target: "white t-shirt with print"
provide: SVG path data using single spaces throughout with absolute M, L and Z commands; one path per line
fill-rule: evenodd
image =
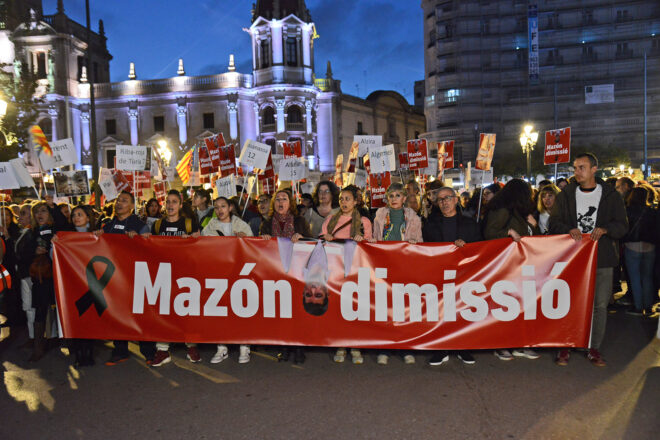
M 591 233 L 595 228 L 598 208 L 602 193 L 602 186 L 598 183 L 596 187 L 592 192 L 583 192 L 578 185 L 576 192 L 576 200 L 577 228 L 583 233 Z

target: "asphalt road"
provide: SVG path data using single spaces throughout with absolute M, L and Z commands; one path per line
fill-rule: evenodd
M 174 362 L 158 368 L 147 367 L 132 344 L 134 356 L 127 362 L 111 368 L 103 365 L 110 351 L 101 341 L 96 346 L 97 366 L 75 369 L 65 350 L 53 349 L 37 365 L 26 362 L 30 352 L 17 347 L 26 339 L 24 333 L 13 337 L 0 353 L 4 385 L 0 394 L 0 439 L 274 439 L 285 438 L 308 439 L 340 438 L 381 439 L 413 438 L 418 439 L 546 439 L 655 439 L 660 438 L 660 340 L 654 338 L 658 322 L 619 313 L 610 316 L 603 353 L 609 364 L 603 368 L 593 367 L 582 353 L 575 352 L 566 368 L 553 364 L 554 350 L 543 350 L 539 360 L 518 359 L 508 362 L 499 361 L 490 351 L 475 352 L 477 363 L 469 367 L 455 357 L 440 367 L 427 366 L 428 355 L 418 355 L 416 365 L 405 365 L 399 357 L 392 357 L 388 366 L 377 366 L 374 353 L 366 356 L 364 365 L 333 364 L 329 349 L 309 349 L 307 362 L 301 366 L 276 362 L 270 350 L 256 348 L 249 364 L 237 364 L 237 349 L 232 351 L 229 359 L 218 365 L 207 363 L 216 348 L 210 345 L 200 348 L 205 362 L 191 365 L 185 358 L 185 346 L 173 345 Z

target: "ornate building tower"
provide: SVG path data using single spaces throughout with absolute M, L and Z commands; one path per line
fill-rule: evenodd
M 314 84 L 314 69 L 313 40 L 316 36 L 314 24 L 303 0 L 260 0 L 252 8 L 252 24 L 248 31 L 251 35 L 253 59 L 253 73 L 255 97 L 254 110 L 257 118 L 258 134 L 259 140 L 269 144 L 275 153 L 278 149 L 277 142 L 300 140 L 305 147 L 307 156 L 312 161 L 315 168 L 332 168 L 326 162 L 333 154 L 332 144 L 322 143 L 324 151 L 319 151 L 319 143 L 316 119 L 318 104 L 319 90 Z

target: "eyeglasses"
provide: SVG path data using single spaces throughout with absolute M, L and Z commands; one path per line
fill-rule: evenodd
M 456 197 L 454 196 L 448 196 L 444 197 L 440 197 L 437 199 L 439 203 L 449 202 L 453 200 Z
M 326 190 L 318 190 L 318 194 L 328 194 L 332 192 L 328 189 L 324 189 Z

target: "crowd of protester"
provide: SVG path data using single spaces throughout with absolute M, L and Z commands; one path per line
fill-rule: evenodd
M 599 242 L 591 343 L 586 352 L 589 359 L 596 366 L 606 365 L 600 350 L 604 337 L 608 309 L 617 308 L 633 315 L 650 316 L 658 298 L 660 283 L 658 249 L 658 191 L 644 181 L 635 182 L 628 177 L 601 179 L 596 176 L 598 161 L 592 154 L 581 154 L 574 160 L 575 174 L 568 179 L 540 182 L 534 187 L 519 178 L 459 193 L 435 179 L 422 187 L 414 180 L 390 185 L 385 194 L 386 206 L 376 209 L 370 207 L 368 193 L 352 184 L 340 189 L 332 181 L 324 180 L 317 184 L 312 194 L 298 194 L 298 201 L 289 188 L 251 198 L 238 188 L 241 197 L 212 199 L 209 191 L 199 188 L 189 197 L 176 190 L 169 190 L 163 207 L 154 197 L 136 209 L 135 197 L 126 191 L 97 211 L 87 204 L 54 203 L 51 195 L 43 201 L 24 200 L 22 204 L 3 203 L 0 252 L 4 268 L 1 313 L 10 318 L 3 326 L 27 325 L 29 339 L 23 347 L 32 349 L 29 360 L 35 362 L 43 357 L 49 345 L 58 344 L 52 261 L 52 243 L 57 241 L 57 231 L 70 231 L 148 236 L 155 235 L 186 237 L 223 236 L 302 239 L 370 241 L 449 242 L 458 247 L 483 240 L 510 239 L 517 242 L 528 235 L 567 234 L 579 242 L 585 233 Z M 156 367 L 171 362 L 170 345 L 167 341 L 149 342 L 140 341 L 140 350 L 149 365 Z M 78 366 L 95 364 L 93 340 L 67 340 Z M 518 358 L 537 359 L 540 354 L 528 347 L 512 347 L 495 350 L 494 354 L 504 362 Z M 377 350 L 376 362 L 384 366 L 394 352 L 406 362 L 411 365 L 422 352 Z M 358 347 L 336 348 L 333 359 L 340 364 L 350 356 L 354 364 L 364 363 L 363 353 Z M 105 365 L 115 365 L 129 359 L 128 342 L 117 340 Z M 279 361 L 305 362 L 304 347 L 277 347 Z M 229 357 L 229 346 L 220 342 L 209 362 L 218 364 Z M 428 352 L 430 365 L 441 365 L 449 360 L 449 351 Z M 194 340 L 186 343 L 188 361 L 203 361 Z M 250 345 L 239 344 L 238 363 L 250 362 Z M 567 365 L 571 352 L 561 348 L 554 359 L 558 365 Z M 463 362 L 471 364 L 476 361 L 468 350 L 453 352 Z M 623 281 L 627 286 L 626 294 L 614 301 Z

